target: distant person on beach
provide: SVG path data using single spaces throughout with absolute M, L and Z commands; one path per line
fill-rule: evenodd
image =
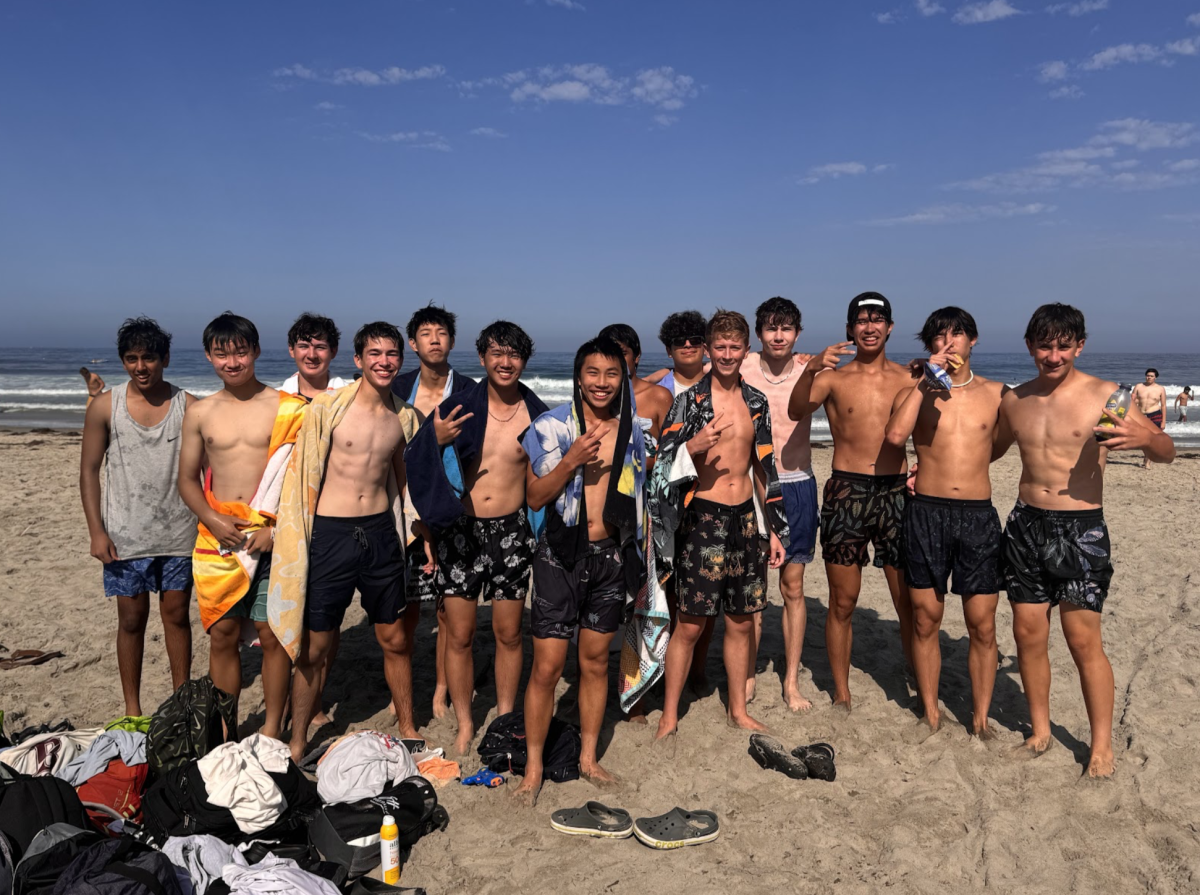
M 417 514 L 432 532 L 436 545 L 439 624 L 448 626 L 445 659 L 447 684 L 459 727 L 454 746 L 457 756 L 468 753 L 475 734 L 472 705 L 475 682 L 473 645 L 477 624 L 477 603 L 480 597 L 492 602 L 492 625 L 496 643 L 495 676 L 498 715 L 514 711 L 523 663 L 522 621 L 536 537 L 526 504 L 527 457 L 518 440 L 530 423 L 549 408 L 519 380 L 534 349 L 532 340 L 517 324 L 498 320 L 482 330 L 475 345 L 487 378 L 446 398 L 425 421 L 405 453 L 410 495 Z
M 181 432 L 185 412 L 197 399 L 162 378 L 170 360 L 171 337 L 151 318 L 126 319 L 117 334 L 118 355 L 130 379 L 89 400 L 84 425 L 80 466 L 80 490 L 90 538 L 90 554 L 104 564 L 103 581 L 106 598 L 116 597 L 118 617 L 117 658 L 127 716 L 142 716 L 140 690 L 150 593 L 157 593 L 173 687 L 178 688 L 190 678 L 192 651 L 189 605 L 192 582 L 191 554 L 197 520 L 177 491 Z
M 806 607 L 804 599 L 804 576 L 806 565 L 813 562 L 819 521 L 816 484 L 811 467 L 811 415 L 798 422 L 791 419 L 787 413 L 789 399 L 795 383 L 806 367 L 806 359 L 792 352 L 802 328 L 800 309 L 787 298 L 774 297 L 760 304 L 756 310 L 755 333 L 762 347 L 760 352 L 749 352 L 741 366 L 741 374 L 746 382 L 766 395 L 770 407 L 775 459 L 789 531 L 789 541 L 785 563 L 780 569 L 779 584 L 784 603 L 782 618 L 786 668 L 782 687 L 785 703 L 792 712 L 810 710 L 811 702 L 800 693 L 798 679 L 806 621 Z M 753 683 L 755 672 L 753 660 L 748 674 Z M 761 624 L 762 614 L 756 616 L 756 624 Z M 747 698 L 754 696 L 752 685 Z
M 1170 463 L 1176 454 L 1170 437 L 1150 422 L 1135 404 L 1122 419 L 1103 409 L 1118 384 L 1087 375 L 1074 366 L 1086 341 L 1085 316 L 1072 306 L 1057 303 L 1040 306 L 1029 321 L 1024 339 L 1039 375 L 1006 393 L 1001 402 L 994 458 L 1002 456 L 1015 440 L 1020 451 L 1022 467 L 1017 504 L 1008 517 L 1002 544 L 1003 585 L 1011 602 L 1020 673 L 1029 708 L 1032 731 L 1023 746 L 1026 756 L 1039 756 L 1051 746 L 1049 634 L 1052 608 L 1059 605 L 1061 625 L 1079 674 L 1091 730 L 1091 753 L 1087 773 L 1093 777 L 1109 777 L 1115 769 L 1112 742 L 1114 676 L 1102 643 L 1101 614 L 1113 573 L 1109 536 L 1103 513 L 1103 474 L 1109 451 L 1138 450 L 1155 462 Z M 1096 422 L 1108 418 L 1112 428 L 1099 428 Z
M 960 595 L 969 638 L 968 663 L 973 705 L 973 734 L 985 740 L 995 737 L 987 722 L 997 669 L 995 620 L 1000 584 L 999 561 L 1002 526 L 991 502 L 990 465 L 1000 402 L 1008 386 L 977 375 L 970 364 L 979 333 L 973 316 L 958 307 L 945 307 L 930 313 L 918 337 L 930 355 L 927 362 L 949 373 L 951 389 L 938 388 L 925 378 L 896 396 L 885 436 L 891 446 L 903 449 L 911 435 L 918 459 L 914 493 L 907 502 L 904 524 L 905 571 L 913 612 L 912 658 L 926 726 L 933 733 L 940 728 L 939 682 L 942 662 L 939 635 L 948 591 Z
M 537 417 L 521 442 L 529 461 L 527 492 L 530 507 L 544 510 L 550 518 L 539 539 L 533 566 L 531 625 L 534 656 L 524 700 L 525 735 L 528 754 L 525 775 L 515 794 L 526 806 L 535 806 L 542 783 L 543 751 L 554 708 L 555 689 L 562 676 L 571 639 L 578 629 L 579 709 L 582 740 L 580 774 L 600 787 L 616 784 L 616 778 L 600 765 L 597 753 L 609 686 L 609 647 L 622 624 L 626 603 L 635 598 L 644 578 L 641 517 L 646 479 L 645 433 L 634 421 L 630 384 L 621 345 L 603 335 L 580 346 L 575 356 L 573 400 Z
M 659 338 L 672 361 L 672 366 L 656 371 L 646 378 L 648 382 L 661 385 L 677 396 L 699 381 L 705 373 L 705 355 L 704 344 L 707 321 L 698 311 L 691 310 L 670 314 L 660 327 Z
M 1156 368 L 1148 368 L 1145 372 L 1144 382 L 1135 385 L 1132 391 L 1133 402 L 1149 421 L 1161 429 L 1165 428 L 1166 393 L 1164 388 L 1157 382 L 1159 374 Z M 1149 459 L 1143 459 L 1142 468 L 1148 468 Z
M 286 649 L 295 659 L 291 753 L 298 763 L 307 749 L 309 724 L 318 708 L 326 661 L 356 590 L 383 654 L 384 670 L 401 737 L 417 737 L 412 708 L 412 637 L 408 617 L 417 615 L 417 606 L 408 606 L 405 591 L 403 490 L 405 483 L 404 448 L 417 429 L 416 413 L 390 389 L 403 360 L 401 332 L 386 321 L 364 325 L 354 336 L 355 365 L 364 372 L 361 381 L 334 393 L 319 395 L 309 407 L 283 482 L 268 600 L 269 614 Z
M 763 731 L 767 728 L 748 713 L 746 703 L 747 677 L 754 644 L 755 616 L 767 606 L 766 570 L 783 566 L 788 535 L 788 524 L 775 466 L 770 411 L 765 395 L 744 381 L 739 370 L 749 350 L 750 329 L 740 313 L 718 310 L 708 323 L 705 344 L 713 369 L 677 398 L 668 417 L 647 494 L 658 558 L 666 572 L 676 579 L 677 615 L 666 653 L 664 706 L 655 740 L 673 736 L 678 728 L 679 704 L 699 640 L 712 619 L 723 612 L 725 620 L 723 657 L 728 682 L 727 723 L 744 730 Z M 757 487 L 765 513 L 766 531 L 760 530 L 752 495 Z M 766 552 L 759 541 L 769 539 Z
M 407 323 L 406 332 L 408 344 L 417 356 L 417 368 L 396 377 L 391 384 L 392 392 L 415 409 L 420 423 L 424 421 L 438 405 L 463 389 L 475 385 L 476 381 L 451 367 L 449 357 L 455 345 L 457 315 L 431 303 L 414 312 Z M 425 539 L 418 536 L 408 547 L 406 553 L 409 596 L 436 607 L 436 560 L 432 555 L 427 555 Z M 445 673 L 446 627 L 439 623 L 435 650 L 436 678 L 432 709 L 435 718 L 441 719 L 448 709 L 448 687 Z M 410 638 L 414 636 L 419 614 L 415 611 L 406 615 Z
M 1177 411 L 1179 422 L 1187 422 L 1188 405 L 1192 397 L 1192 390 L 1191 386 L 1184 386 L 1179 394 L 1176 398 L 1174 404 Z
M 288 377 L 280 386 L 280 390 L 303 398 L 309 402 L 318 395 L 344 387 L 349 382 L 339 377 L 331 377 L 329 371 L 331 363 L 337 356 L 340 332 L 333 320 L 327 317 L 304 312 L 295 320 L 287 334 L 289 354 L 296 364 L 297 372 Z
M 825 638 L 834 685 L 833 704 L 849 713 L 851 706 L 849 679 L 852 639 L 852 618 L 861 590 L 862 568 L 870 561 L 869 548 L 874 547 L 874 565 L 883 569 L 899 622 L 899 633 L 906 663 L 912 667 L 911 646 L 912 614 L 903 569 L 903 518 L 907 495 L 907 457 L 905 447 L 891 444 L 884 437 L 896 396 L 914 383 L 910 369 L 887 359 L 885 346 L 894 326 L 890 301 L 876 291 L 857 295 L 849 304 L 846 328 L 848 342 L 836 343 L 810 359 L 796 382 L 788 405 L 791 419 L 803 420 L 823 406 L 827 414 L 834 446 L 831 476 L 824 486 L 821 514 L 821 544 L 830 593 Z M 854 359 L 840 368 L 837 363 L 851 354 Z
M 88 394 L 86 407 L 90 407 L 94 400 L 102 394 L 105 389 L 105 383 L 101 376 L 85 366 L 80 368 L 79 373 L 83 377 Z
M 182 428 L 178 491 L 200 521 L 193 554 L 193 571 L 202 624 L 210 639 L 210 675 L 217 688 L 238 697 L 242 683 L 239 647 L 245 622 L 252 623 L 262 647 L 262 678 L 265 706 L 262 734 L 279 738 L 291 679 L 291 662 L 267 620 L 267 594 L 280 482 L 308 404 L 301 398 L 263 384 L 255 376 L 255 363 L 260 353 L 259 333 L 251 321 L 227 311 L 210 322 L 202 334 L 205 353 L 224 388 L 188 407 Z

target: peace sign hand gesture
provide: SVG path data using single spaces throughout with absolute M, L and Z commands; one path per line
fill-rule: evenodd
M 687 448 L 692 455 L 698 455 L 706 452 L 715 445 L 718 444 L 723 431 L 731 426 L 732 422 L 721 423 L 725 412 L 721 411 L 715 414 L 714 418 L 695 435 L 687 444 Z
M 472 418 L 475 414 L 471 413 L 459 416 L 463 406 L 458 404 L 444 419 L 440 413 L 440 406 L 435 408 L 433 418 L 433 424 L 438 444 L 443 447 L 452 443 L 459 436 L 466 421 Z

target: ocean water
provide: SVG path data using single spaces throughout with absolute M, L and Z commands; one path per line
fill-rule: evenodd
M 86 390 L 78 370 L 85 365 L 101 375 L 110 386 L 127 378 L 112 348 L 27 348 L 0 351 L 0 425 L 28 427 L 81 428 L 86 404 Z M 1185 384 L 1200 392 L 1200 355 L 1157 355 L 1085 353 L 1077 365 L 1087 373 L 1129 384 L 1142 381 L 1145 368 L 1155 366 L 1168 395 L 1167 430 L 1181 445 L 1200 445 L 1200 406 L 1194 401 L 1191 421 L 1180 423 L 1171 405 Z M 550 407 L 570 399 L 573 353 L 544 351 L 533 356 L 522 378 Z M 176 350 L 166 376 L 173 383 L 203 397 L 221 386 L 201 350 Z M 1026 353 L 976 353 L 972 365 L 979 374 L 1014 385 L 1034 376 L 1032 361 Z M 260 380 L 276 387 L 296 369 L 286 350 L 264 350 L 256 368 Z M 483 373 L 471 352 L 457 352 L 451 360 L 468 375 L 477 376 Z M 335 360 L 331 372 L 348 379 L 355 373 L 352 357 L 344 354 Z M 668 364 L 666 355 L 648 354 L 642 358 L 641 371 L 646 374 Z M 812 435 L 815 441 L 829 440 L 828 423 L 821 412 L 813 420 Z M 415 355 L 406 350 L 404 370 L 411 369 L 416 362 Z M 907 356 L 896 355 L 896 360 L 908 360 Z

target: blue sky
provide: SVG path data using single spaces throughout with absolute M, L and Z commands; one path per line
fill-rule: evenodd
M 959 303 L 979 319 L 983 350 L 1018 350 L 1027 315 L 1042 301 L 1068 300 L 1088 313 L 1094 349 L 1193 352 L 1200 230 L 1200 2 L 961 0 L 801 0 L 734 3 L 703 0 L 378 0 L 337 3 L 54 3 L 8 0 L 0 17 L 0 292 L 10 312 L 0 343 L 104 345 L 124 315 L 153 313 L 189 345 L 209 318 L 228 306 L 256 319 L 267 343 L 281 342 L 289 320 L 304 308 L 332 314 L 345 332 L 372 318 L 404 323 L 414 306 L 434 299 L 457 311 L 464 334 L 501 315 L 522 323 L 545 349 L 571 349 L 603 324 L 623 319 L 649 341 L 672 310 L 724 306 L 746 311 L 776 293 L 801 305 L 810 350 L 837 338 L 849 298 L 871 288 L 892 298 L 900 332 L 913 333 L 932 308 Z

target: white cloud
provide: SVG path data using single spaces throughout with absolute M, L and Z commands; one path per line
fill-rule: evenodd
M 835 180 L 844 177 L 854 177 L 868 173 L 877 174 L 892 169 L 895 165 L 888 163 L 869 166 L 857 161 L 844 162 L 830 163 L 810 168 L 805 176 L 797 181 L 800 185 L 810 185 L 826 180 Z
M 957 203 L 930 206 L 904 216 L 871 220 L 864 223 L 873 226 L 891 226 L 917 224 L 952 224 L 1041 215 L 1052 213 L 1056 210 L 1056 206 L 1043 203 L 1020 204 L 1008 202 L 990 205 L 972 205 Z
M 1069 65 L 1064 61 L 1058 60 L 1044 63 L 1040 66 L 1038 79 L 1044 83 L 1060 81 L 1065 79 L 1068 75 Z
M 928 17 L 939 14 L 945 11 L 943 6 L 933 0 L 915 0 L 914 6 L 922 16 Z
M 1190 185 L 1200 179 L 1200 162 L 1193 166 L 1191 158 L 1169 163 L 1161 171 L 1141 171 L 1136 160 L 1118 158 L 1123 152 L 1179 148 L 1200 142 L 1195 125 L 1189 123 L 1157 122 L 1135 119 L 1123 119 L 1103 123 L 1086 145 L 1040 153 L 1033 164 L 950 184 L 944 188 L 1003 194 L 1049 192 L 1064 188 L 1106 187 L 1127 190 L 1141 190 Z M 1107 169 L 1101 162 L 1110 161 Z
M 986 0 L 986 2 L 969 3 L 961 7 L 953 16 L 953 21 L 958 24 L 967 25 L 986 23 L 997 21 L 1016 15 L 1021 15 L 1022 11 L 1014 7 L 1006 0 Z
M 678 116 L 662 113 L 655 115 L 653 119 L 655 123 L 664 128 L 670 127 L 679 121 Z
M 1073 100 L 1082 98 L 1086 93 L 1078 85 L 1072 84 L 1059 87 L 1051 91 L 1048 95 L 1050 99 L 1058 99 Z
M 895 11 L 891 11 L 887 12 L 879 13 L 874 14 L 874 17 L 879 24 L 895 24 L 898 20 L 898 13 Z
M 448 152 L 452 151 L 449 142 L 439 133 L 432 131 L 412 131 L 408 132 L 396 132 L 385 134 L 376 134 L 357 131 L 357 135 L 368 142 L 384 144 L 399 144 L 418 149 L 429 149 L 437 151 Z
M 1187 16 L 1186 22 L 1190 25 L 1200 27 L 1200 12 Z
M 1094 54 L 1080 66 L 1084 70 L 1093 71 L 1108 68 L 1119 64 L 1148 62 L 1157 60 L 1162 56 L 1162 52 L 1158 47 L 1148 44 L 1131 44 L 1127 43 L 1106 48 Z
M 446 73 L 442 65 L 428 65 L 413 70 L 394 66 L 376 71 L 363 68 L 343 68 L 330 72 L 319 72 L 297 63 L 293 65 L 275 69 L 272 73 L 276 78 L 292 78 L 336 85 L 380 86 L 393 85 L 412 81 L 436 79 L 441 77 Z
M 469 133 L 472 135 L 498 139 L 503 139 L 509 135 L 501 130 L 491 127 L 484 126 L 472 129 Z
M 317 103 L 313 106 L 314 110 L 324 112 L 330 112 L 342 109 L 344 106 L 334 103 L 326 101 Z
M 663 113 L 676 112 L 699 93 L 692 76 L 679 73 L 669 66 L 641 70 L 630 76 L 617 76 L 604 65 L 589 63 L 563 66 L 550 66 L 510 73 L 500 77 L 459 83 L 460 89 L 469 92 L 482 87 L 496 87 L 508 90 L 510 99 L 517 103 L 531 101 L 547 103 L 556 102 L 590 103 L 604 105 L 642 104 Z M 674 116 L 660 115 L 654 120 L 664 126 L 663 121 Z
M 1065 3 L 1058 3 L 1046 7 L 1046 12 L 1052 14 L 1065 13 L 1070 16 L 1077 17 L 1109 8 L 1108 0 L 1079 0 L 1079 2 Z
M 1180 55 L 1193 56 L 1200 54 L 1200 37 L 1192 37 L 1169 43 L 1165 46 L 1165 50 L 1169 53 Z
M 545 0 L 546 5 L 561 7 L 567 9 L 579 11 L 585 11 L 586 7 L 581 3 L 576 0 Z

